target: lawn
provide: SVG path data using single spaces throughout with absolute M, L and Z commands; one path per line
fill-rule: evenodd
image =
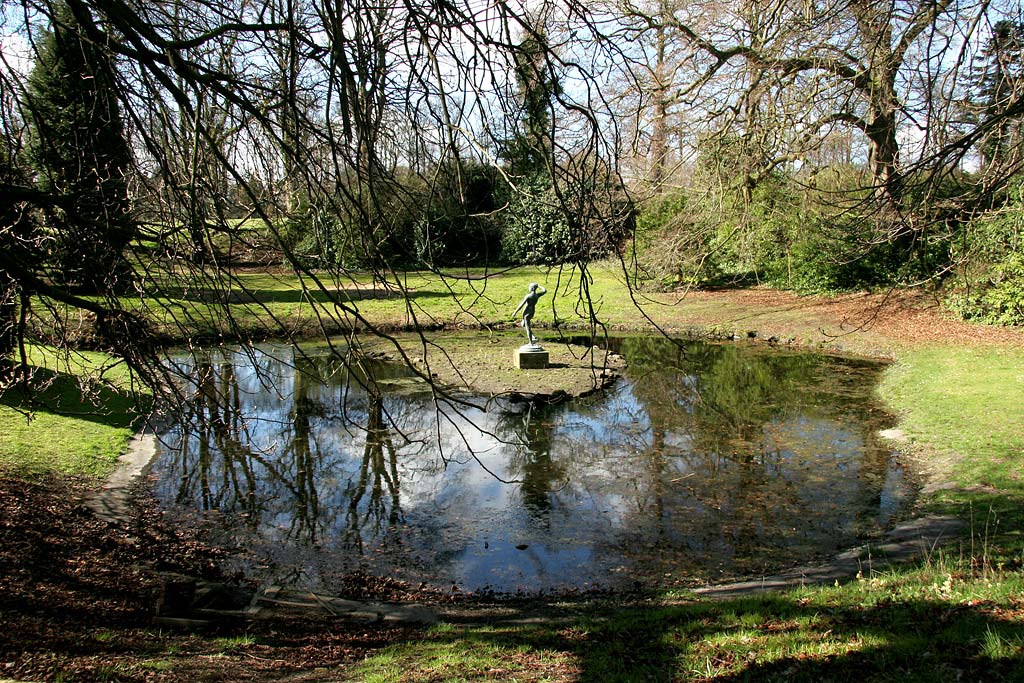
M 767 681 L 906 681 L 1019 680 L 1024 642 L 1024 583 L 1019 574 L 993 581 L 962 576 L 940 561 L 923 570 L 895 572 L 858 580 L 846 586 L 797 590 L 718 602 L 663 599 L 660 603 L 595 607 L 590 613 L 557 626 L 542 624 L 439 625 L 416 639 L 395 643 L 354 667 L 346 680 L 386 683 L 425 683 L 429 681 L 599 681 L 610 682 L 744 680 Z
M 91 352 L 59 353 L 50 348 L 29 347 L 29 359 L 34 369 L 29 381 L 17 384 L 0 396 L 0 434 L 4 435 L 0 449 L 0 467 L 25 474 L 43 474 L 51 472 L 75 476 L 102 477 L 108 474 L 149 409 L 152 397 L 148 390 L 132 383 L 124 364 L 103 353 Z

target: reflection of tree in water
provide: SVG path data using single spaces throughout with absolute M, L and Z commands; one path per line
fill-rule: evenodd
M 628 379 L 607 395 L 556 407 L 540 406 L 523 415 L 474 414 L 441 406 L 401 381 L 367 367 L 356 376 L 335 358 L 293 356 L 287 362 L 255 352 L 251 358 L 206 356 L 194 361 L 195 400 L 183 450 L 169 455 L 178 463 L 167 486 L 200 508 L 240 512 L 256 534 L 252 547 L 275 562 L 301 561 L 325 575 L 361 566 L 457 575 L 462 562 L 489 577 L 495 549 L 526 542 L 545 559 L 536 576 L 589 562 L 633 566 L 636 578 L 710 570 L 721 564 L 752 571 L 793 556 L 802 559 L 837 540 L 848 540 L 858 513 L 867 525 L 877 518 L 878 496 L 886 482 L 888 453 L 873 447 L 875 415 L 865 397 L 869 389 L 858 363 L 739 348 L 676 344 L 655 340 L 626 340 L 621 351 L 631 360 Z M 839 475 L 848 477 L 833 494 L 828 487 Z M 491 539 L 490 550 L 479 551 L 481 537 Z M 511 479 L 514 489 L 494 483 Z
M 192 498 L 197 487 L 202 510 L 219 509 L 236 501 L 242 501 L 243 506 L 251 514 L 256 512 L 256 477 L 252 469 L 251 455 L 245 445 L 249 441 L 241 408 L 241 397 L 232 363 L 215 365 L 211 356 L 207 354 L 197 359 L 195 366 L 196 389 L 193 401 L 189 403 L 185 430 L 181 438 L 181 477 L 177 498 L 179 503 Z M 191 450 L 194 446 L 197 451 L 194 467 L 189 467 L 193 460 Z
M 290 535 L 313 542 L 317 542 L 319 517 L 319 499 L 316 484 L 316 477 L 320 470 L 321 454 L 314 434 L 311 429 L 311 418 L 323 415 L 323 406 L 310 396 L 310 384 L 321 384 L 321 369 L 307 356 L 293 356 L 294 375 L 292 407 L 289 416 L 289 422 L 284 425 L 282 436 L 285 444 L 281 456 L 281 470 L 277 472 L 271 471 L 271 475 L 282 479 L 280 483 L 292 490 L 294 505 Z
M 806 535 L 829 535 L 835 532 L 827 523 L 842 516 L 821 516 L 818 508 L 829 496 L 828 483 L 809 473 L 828 469 L 829 444 L 795 432 L 794 425 L 810 430 L 814 425 L 863 442 L 857 474 L 856 508 L 864 519 L 875 514 L 888 467 L 887 452 L 873 447 L 874 431 L 865 414 L 850 416 L 851 378 L 842 361 L 823 361 L 805 354 L 756 353 L 730 346 L 678 345 L 659 339 L 624 339 L 622 353 L 629 359 L 633 395 L 643 407 L 649 423 L 649 447 L 643 458 L 637 488 L 637 527 L 646 528 L 650 543 L 676 545 L 683 542 L 696 552 L 734 553 L 738 550 L 801 545 Z M 857 405 L 870 404 L 859 381 Z M 825 457 L 825 467 L 808 465 L 811 460 Z
M 391 533 L 401 520 L 400 483 L 398 469 L 398 453 L 390 429 L 390 423 L 385 417 L 383 396 L 378 392 L 371 391 L 367 396 L 365 440 L 357 477 L 350 480 L 344 494 L 348 502 L 345 537 L 347 545 L 363 551 L 363 538 L 369 534 L 375 537 L 398 537 Z
M 195 366 L 196 389 L 181 442 L 181 475 L 177 499 L 179 503 L 198 497 L 202 510 L 226 509 L 246 512 L 249 526 L 258 526 L 260 514 L 267 509 L 268 489 L 285 489 L 293 505 L 291 534 L 315 541 L 318 504 L 315 483 L 318 461 L 310 418 L 320 412 L 318 403 L 309 396 L 310 373 L 315 371 L 299 362 L 293 367 L 291 408 L 285 422 L 279 425 L 280 437 L 274 441 L 284 444 L 277 453 L 265 452 L 253 444 L 252 425 L 267 428 L 271 421 L 253 416 L 252 406 L 243 400 L 252 398 L 240 387 L 235 365 L 231 362 L 214 363 L 210 354 L 197 358 Z M 194 447 L 198 456 L 193 467 L 191 451 Z
M 353 547 L 362 547 L 361 532 L 379 533 L 397 524 L 401 517 L 397 454 L 390 432 L 382 395 L 378 392 L 364 393 L 367 377 L 359 377 L 359 388 L 350 394 L 346 383 L 352 379 L 336 359 L 295 353 L 289 365 L 264 358 L 232 360 L 263 366 L 257 374 L 260 383 L 270 383 L 282 396 L 270 399 L 273 409 L 261 410 L 261 398 L 242 390 L 233 362 L 215 363 L 210 353 L 197 358 L 195 365 L 195 390 L 181 438 L 177 503 L 196 500 L 202 510 L 230 510 L 244 513 L 249 526 L 256 528 L 264 515 L 288 519 L 288 537 L 306 543 L 319 543 L 324 524 L 319 491 L 325 468 L 333 465 L 324 458 L 337 458 L 338 453 L 327 454 L 321 444 L 323 423 L 333 421 L 345 423 L 353 437 L 364 435 L 365 440 L 357 473 L 344 490 L 346 541 Z M 323 401 L 325 378 L 330 378 L 329 395 L 340 400 L 328 408 Z M 287 377 L 267 374 L 280 373 L 283 367 L 291 370 Z M 270 416 L 272 410 L 282 415 L 280 422 Z
M 553 504 L 552 495 L 565 484 L 566 474 L 564 465 L 552 458 L 552 448 L 555 435 L 554 409 L 550 406 L 532 405 L 522 414 L 512 414 L 504 418 L 503 430 L 509 434 L 514 445 L 510 451 L 508 467 L 509 476 L 517 480 L 523 505 L 540 520 L 545 520 L 545 513 L 551 510 Z

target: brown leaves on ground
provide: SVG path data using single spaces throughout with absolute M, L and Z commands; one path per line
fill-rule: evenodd
M 702 319 L 687 322 L 758 331 L 758 336 L 802 339 L 815 336 L 858 351 L 862 345 L 875 346 L 942 343 L 985 345 L 1011 345 L 1024 343 L 1024 330 L 973 324 L 959 319 L 942 307 L 935 293 L 920 289 L 894 290 L 878 293 L 855 293 L 833 296 L 800 295 L 790 292 L 758 288 L 750 289 L 703 291 L 691 290 L 679 294 Z
M 220 556 L 179 531 L 166 528 L 152 510 L 143 512 L 136 529 L 123 529 L 98 520 L 80 501 L 91 483 L 52 476 L 26 479 L 0 471 L 0 623 L 0 679 L 83 681 L 222 681 L 333 680 L 329 673 L 407 634 L 407 630 L 286 617 L 268 622 L 229 622 L 201 635 L 163 631 L 151 626 L 161 570 L 215 578 Z

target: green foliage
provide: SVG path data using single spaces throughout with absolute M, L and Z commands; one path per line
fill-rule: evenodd
M 874 286 L 892 281 L 899 267 L 899 260 L 895 249 L 888 243 L 875 244 L 870 237 L 870 223 L 855 217 L 848 226 L 814 224 L 794 236 L 785 255 L 785 262 L 777 261 L 769 275 L 769 282 L 797 291 L 808 293 L 825 293 L 847 291 Z
M 528 17 L 527 35 L 513 52 L 515 77 L 518 88 L 519 130 L 504 144 L 500 155 L 506 162 L 510 172 L 515 176 L 528 177 L 545 173 L 551 164 L 553 148 L 551 117 L 555 99 L 561 94 L 561 85 L 557 76 L 552 70 L 548 57 L 551 51 L 544 26 L 534 18 Z
M 133 164 L 121 117 L 113 58 L 94 37 L 99 31 L 86 11 L 77 14 L 65 3 L 58 4 L 53 25 L 40 42 L 40 50 L 28 83 L 32 103 L 29 156 L 38 174 L 42 189 L 64 198 L 59 209 L 50 210 L 49 222 L 54 230 L 52 242 L 56 258 L 54 277 L 92 293 L 125 289 L 131 276 L 122 253 L 136 231 L 129 213 L 128 175 Z
M 799 174 L 769 173 L 755 185 L 740 187 L 721 186 L 718 190 L 708 190 L 702 179 L 685 190 L 675 190 L 643 203 L 638 221 L 637 256 L 641 280 L 664 288 L 688 284 L 697 286 L 760 283 L 807 293 L 831 293 L 924 279 L 942 269 L 949 261 L 948 242 L 941 239 L 892 240 L 864 200 L 861 173 L 849 167 Z M 847 208 L 836 204 L 836 196 L 849 201 Z M 715 187 L 710 176 L 702 178 Z
M 544 174 L 539 174 L 528 180 L 521 182 L 511 198 L 505 216 L 505 226 L 502 242 L 503 261 L 514 264 L 555 264 L 569 261 L 581 255 L 578 235 L 574 235 L 563 211 L 562 206 L 548 177 Z
M 416 226 L 424 214 L 422 183 L 413 178 L 387 178 L 370 185 L 353 186 L 333 197 L 303 199 L 281 222 L 278 228 L 283 244 L 302 266 L 313 268 L 376 269 L 407 266 L 414 263 Z
M 1024 79 L 1024 23 L 1003 19 L 995 23 L 986 44 L 975 59 L 972 70 L 973 108 L 977 110 L 979 118 L 985 123 L 997 122 L 980 140 L 979 147 L 986 167 L 1018 163 L 1015 149 L 1021 144 L 1021 123 L 1019 114 L 1007 116 L 1008 111 L 1014 104 Z
M 947 302 L 950 307 L 965 319 L 1000 325 L 1024 325 L 1024 240 L 1021 233 L 1024 228 L 1024 199 L 1019 195 L 1006 202 L 1004 206 L 972 222 L 964 232 L 960 248 L 956 252 L 957 259 L 964 264 L 954 290 Z M 1024 191 L 1024 184 L 1017 191 Z
M 762 280 L 778 287 L 805 293 L 828 293 L 868 288 L 899 281 L 914 264 L 899 244 L 880 238 L 874 215 L 865 211 L 856 203 L 863 180 L 855 169 L 833 168 L 823 178 L 816 172 L 803 177 L 777 174 L 763 180 L 752 192 L 749 210 L 751 227 L 747 231 L 746 267 L 758 272 Z M 838 195 L 853 202 L 853 209 L 845 209 L 834 204 Z
M 499 183 L 497 169 L 473 162 L 446 166 L 435 170 L 430 186 L 422 178 L 409 174 L 381 180 L 372 188 L 353 188 L 342 198 L 301 201 L 278 227 L 284 245 L 300 263 L 308 267 L 342 267 L 348 269 L 379 268 L 383 266 L 427 266 L 432 267 L 481 265 L 497 260 L 501 246 L 501 224 L 495 216 L 496 199 Z
M 977 282 L 973 292 L 952 296 L 949 303 L 952 309 L 966 319 L 997 325 L 1024 325 L 1024 254 L 1017 252 L 1011 252 L 1001 261 L 992 265 L 988 270 L 989 276 L 987 280 Z
M 30 215 L 12 202 L 2 202 L 0 206 L 0 252 L 7 264 L 16 264 L 27 271 L 35 265 L 36 256 L 29 247 L 38 237 L 35 224 Z M 0 271 L 0 387 L 11 378 L 11 365 L 7 359 L 15 348 L 17 342 L 20 312 L 24 290 L 9 265 L 5 265 Z M 11 162 L 10 156 L 6 149 L 0 148 L 0 183 L 8 183 L 12 185 L 25 180 Z
M 617 193 L 618 186 L 610 180 L 568 181 L 556 188 L 547 175 L 543 173 L 517 183 L 516 188 L 508 188 L 511 193 L 503 217 L 502 258 L 505 263 L 539 265 L 574 264 L 598 260 L 617 250 L 633 230 L 632 205 Z
M 721 238 L 729 242 L 730 269 L 734 271 L 755 273 L 759 281 L 773 281 L 782 273 L 790 273 L 792 262 L 791 251 L 808 230 L 808 223 L 812 218 L 808 213 L 798 179 L 774 172 L 750 190 L 750 202 L 745 204 L 738 203 L 733 210 L 740 214 L 735 228 Z
M 344 232 L 343 225 L 334 214 L 325 209 L 312 207 L 306 202 L 301 202 L 294 210 L 281 221 L 278 228 L 282 245 L 303 267 L 318 268 L 345 263 L 343 248 L 344 242 Z

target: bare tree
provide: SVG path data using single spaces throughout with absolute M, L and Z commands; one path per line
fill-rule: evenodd
M 687 81 L 680 85 L 686 102 L 703 110 L 702 125 L 714 131 L 736 130 L 750 143 L 766 134 L 758 119 L 771 124 L 775 130 L 757 146 L 771 156 L 763 161 L 768 168 L 801 159 L 820 145 L 825 135 L 839 125 L 855 129 L 866 141 L 868 161 L 877 195 L 888 202 L 898 202 L 903 192 L 900 153 L 901 130 L 916 122 L 911 87 L 923 86 L 915 77 L 932 68 L 929 81 L 944 68 L 940 63 L 953 49 L 948 29 L 984 7 L 969 7 L 948 2 L 871 2 L 823 3 L 777 0 L 767 3 L 737 3 L 701 4 L 668 14 L 649 11 L 633 2 L 622 5 L 630 20 L 645 22 L 651 31 L 669 32 L 689 49 Z M 772 116 L 764 116 L 760 110 L 767 105 L 773 106 Z
M 524 58 L 571 77 L 574 86 L 551 100 L 551 164 L 556 167 L 557 199 L 574 218 L 573 230 L 593 231 L 607 211 L 589 195 L 560 189 L 612 177 L 608 118 L 600 113 L 599 84 L 584 50 L 570 51 L 568 36 L 527 49 L 522 37 L 530 31 L 523 5 L 507 2 L 488 4 L 468 0 L 429 7 L 401 3 L 223 0 L 64 0 L 73 18 L 64 28 L 114 65 L 106 91 L 120 106 L 131 143 L 133 165 L 127 176 L 134 212 L 141 220 L 141 238 L 122 247 L 141 287 L 133 296 L 83 299 L 48 276 L 47 264 L 30 259 L 43 253 L 35 243 L 24 258 L 3 254 L 7 290 L 31 292 L 51 307 L 19 331 L 57 329 L 46 321 L 84 311 L 98 332 L 95 343 L 122 357 L 148 385 L 167 386 L 159 350 L 167 335 L 175 339 L 287 337 L 293 332 L 266 308 L 258 331 L 233 319 L 232 302 L 260 299 L 246 290 L 229 260 L 236 246 L 247 247 L 252 234 L 237 223 L 245 216 L 260 221 L 273 244 L 307 289 L 330 304 L 317 309 L 324 331 L 374 329 L 354 300 L 340 293 L 366 268 L 380 281 L 396 282 L 395 269 L 414 262 L 403 233 L 444 188 L 436 180 L 440 167 L 470 160 L 495 164 L 494 130 L 513 129 L 519 109 L 514 72 Z M 8 188 L 21 199 L 23 215 L 43 217 L 46 209 L 69 201 L 60 188 L 38 189 L 25 178 L 25 158 L 13 150 Z M 27 38 L 55 19 L 57 3 L 49 0 L 11 0 L 5 9 Z M 14 128 L 34 113 L 23 73 L 6 69 L 3 76 L 16 106 L 4 110 L 4 126 Z M 573 45 L 603 48 L 583 6 L 550 3 L 557 16 L 575 17 Z M 311 262 L 289 232 L 289 219 L 296 216 L 309 222 L 308 234 L 335 250 L 336 256 Z M 179 307 L 172 297 L 186 291 L 204 306 Z M 75 341 L 58 330 L 48 341 L 68 347 Z M 409 324 L 417 327 L 419 311 L 408 297 Z M 4 318 L 13 319 L 5 296 Z

